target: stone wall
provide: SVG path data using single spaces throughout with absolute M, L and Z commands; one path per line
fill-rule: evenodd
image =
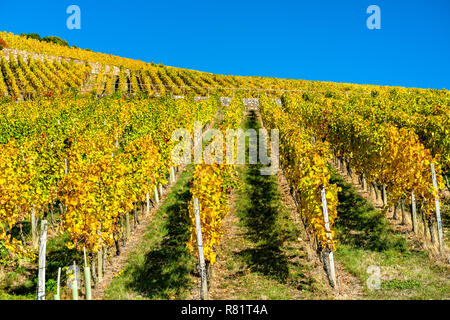
M 78 64 L 82 64 L 84 65 L 87 61 L 70 58 L 54 56 L 26 51 L 14 49 L 4 48 L 0 52 L 6 59 L 8 61 L 11 54 L 17 61 L 17 56 L 19 55 L 26 59 L 29 57 L 36 60 L 44 61 L 44 59 L 52 61 L 65 61 L 67 62 L 72 61 Z M 95 74 L 99 73 L 103 64 L 95 62 L 88 62 L 92 68 L 91 73 Z M 105 73 L 109 73 L 113 67 L 113 75 L 119 75 L 120 69 L 116 66 L 105 65 Z M 130 70 L 126 69 L 125 71 L 128 75 L 129 71 Z

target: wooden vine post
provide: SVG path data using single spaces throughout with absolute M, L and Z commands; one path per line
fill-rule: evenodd
M 37 234 L 38 234 L 37 227 L 38 220 L 36 217 L 34 205 L 33 208 L 31 210 L 31 225 L 32 231 L 31 229 L 32 239 L 32 245 L 33 249 L 37 249 L 39 245 L 39 240 Z
M 171 177 L 171 182 L 174 183 L 175 181 L 175 173 L 174 168 L 172 165 L 170 169 Z
M 159 197 L 157 187 L 155 184 L 154 189 L 155 198 L 157 205 L 159 202 Z
M 126 240 L 128 241 L 130 237 L 130 224 L 129 213 L 125 213 L 125 226 Z
M 326 264 L 328 264 L 328 266 L 327 271 L 331 286 L 335 288 L 337 283 L 336 278 L 336 274 L 335 269 L 333 252 L 327 247 L 326 247 L 324 251 L 324 259 L 326 260 Z M 323 213 L 324 217 L 325 226 L 327 233 L 327 238 L 331 240 L 331 235 L 329 231 L 330 229 L 328 213 L 325 187 L 323 187 L 321 192 L 322 200 Z
M 404 204 L 404 198 L 402 198 L 400 202 L 401 208 L 401 216 L 402 214 L 401 224 L 404 225 L 406 224 L 406 218 Z
M 103 279 L 103 264 L 102 249 L 99 249 L 97 253 L 97 264 L 98 282 L 101 282 Z
M 39 257 L 38 280 L 38 295 L 37 299 L 40 300 L 45 300 L 45 276 L 46 254 L 47 231 L 47 220 L 43 219 L 41 222 L 41 231 L 39 247 Z
M 438 237 L 440 250 L 444 249 L 443 248 L 443 234 L 441 217 L 440 210 L 438 187 L 437 183 L 435 170 L 434 165 L 435 164 L 431 163 L 431 169 L 433 186 L 436 192 L 435 201 L 436 218 L 437 222 L 438 232 Z
M 417 211 L 414 192 L 413 190 L 411 193 L 411 215 L 413 230 L 414 233 L 417 233 L 418 231 L 417 218 Z
M 387 198 L 386 186 L 383 182 L 382 187 L 382 194 L 383 206 L 386 207 L 388 203 Z
M 107 249 L 108 249 L 106 245 L 104 245 L 103 247 L 102 254 L 103 252 L 102 259 L 103 259 L 102 263 L 102 267 L 103 275 L 106 273 L 107 259 Z
M 200 297 L 203 300 L 208 299 L 208 293 L 207 282 L 206 269 L 203 249 L 202 234 L 201 227 L 200 212 L 198 199 L 194 197 L 194 208 L 196 228 L 197 240 L 198 247 L 199 265 L 199 270 L 201 278 L 201 282 Z

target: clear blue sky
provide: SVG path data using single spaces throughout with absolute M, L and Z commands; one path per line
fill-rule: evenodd
M 0 0 L 0 30 L 6 30 L 17 34 L 35 32 L 41 35 L 56 35 L 80 47 L 146 61 L 222 74 L 267 76 L 313 80 L 429 88 L 450 89 L 450 0 L 387 0 L 333 1 L 329 0 L 305 1 L 298 0 L 258 1 L 231 0 L 223 1 L 173 1 L 98 0 L 18 1 Z M 81 9 L 81 30 L 68 30 L 66 26 L 66 7 L 76 3 Z M 381 8 L 381 30 L 370 30 L 366 27 L 367 7 L 374 4 Z

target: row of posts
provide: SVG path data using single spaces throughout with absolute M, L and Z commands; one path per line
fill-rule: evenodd
M 200 211 L 198 199 L 194 198 L 193 200 L 194 204 L 195 221 L 196 225 L 197 243 L 198 248 L 199 268 L 200 276 L 201 280 L 200 291 L 200 296 L 201 300 L 208 300 L 208 294 L 207 275 L 203 247 L 201 224 Z M 333 252 L 329 248 L 325 248 L 324 253 L 324 258 L 330 283 L 333 287 L 337 287 L 337 282 L 335 268 Z M 324 217 L 325 227 L 327 231 L 327 238 L 331 241 L 331 235 L 329 231 L 330 229 L 325 187 L 323 187 L 321 192 L 323 213 Z
M 435 167 L 433 163 L 430 164 L 430 169 L 432 177 L 432 184 L 436 195 L 434 200 L 435 206 L 436 219 L 438 234 L 439 249 L 442 251 L 443 249 L 443 234 L 442 219 L 440 211 L 439 190 L 436 177 Z M 411 216 L 413 232 L 417 234 L 418 228 L 417 211 L 416 200 L 414 190 L 411 190 Z M 383 183 L 382 188 L 382 195 L 383 205 L 387 207 L 387 200 L 386 187 Z M 363 173 L 361 180 L 362 187 L 365 191 L 367 184 Z M 378 199 L 377 191 L 376 186 L 373 182 L 373 187 L 376 195 Z M 351 171 L 347 163 L 347 171 L 351 176 Z M 403 198 L 400 205 L 403 213 Z M 336 164 L 339 164 L 339 160 L 336 156 Z M 395 213 L 396 207 L 395 205 L 394 212 L 394 217 L 396 216 Z M 341 168 L 344 166 L 341 159 Z M 426 226 L 423 227 L 426 228 Z
M 45 300 L 45 275 L 46 253 L 47 229 L 47 221 L 42 219 L 39 255 L 38 288 L 38 292 L 37 296 L 38 300 Z M 86 289 L 86 297 L 89 301 L 91 298 L 90 273 L 90 269 L 87 265 L 86 258 L 86 254 L 84 251 L 85 263 L 85 275 Z M 78 291 L 76 277 L 76 265 L 74 260 L 74 266 L 73 264 L 75 279 L 72 283 L 73 300 L 78 300 Z M 162 188 L 162 184 L 159 184 L 159 194 L 156 184 L 154 187 L 154 193 L 156 204 L 159 204 L 160 200 L 160 196 L 163 192 Z M 60 299 L 60 280 L 61 268 L 58 269 L 57 288 L 57 293 L 54 297 L 56 301 Z M 171 184 L 175 182 L 175 170 L 172 165 L 169 172 Z M 208 291 L 206 281 L 202 285 L 202 297 L 207 297 Z M 148 192 L 146 195 L 147 214 L 149 214 L 150 206 L 150 196 Z M 68 163 L 67 159 L 64 159 L 64 172 L 66 176 L 68 172 Z M 206 270 L 204 261 L 204 257 L 200 265 L 203 266 L 204 274 L 204 278 L 206 279 Z M 35 219 L 34 210 L 31 215 L 32 221 L 32 226 L 36 225 L 33 220 Z M 102 262 L 101 256 L 99 254 L 98 266 L 100 271 L 101 267 L 100 266 Z M 200 238 L 200 245 L 201 243 L 201 226 L 197 234 Z M 198 199 L 197 202 L 197 209 L 196 213 L 199 219 Z M 118 135 L 116 135 L 116 144 L 118 147 Z M 203 257 L 203 249 L 200 251 L 202 252 L 201 256 Z M 106 125 L 106 121 L 105 119 L 104 125 Z M 200 136 L 197 140 L 201 140 Z M 57 124 L 60 124 L 59 119 Z
M 45 300 L 45 285 L 46 279 L 45 275 L 46 269 L 46 251 L 47 239 L 48 223 L 46 219 L 42 219 L 41 222 L 41 233 L 39 239 L 39 256 L 38 275 L 37 296 L 37 300 Z M 92 300 L 91 285 L 91 270 L 87 263 L 86 252 L 84 248 L 84 272 L 86 300 Z M 77 266 L 74 260 L 73 267 L 73 279 L 71 283 L 72 296 L 73 300 L 78 300 Z M 60 290 L 61 268 L 58 268 L 57 281 L 57 292 L 54 296 L 54 300 L 60 300 Z M 160 196 L 163 193 L 162 184 L 159 184 L 159 195 L 156 184 L 154 190 L 156 204 L 159 204 L 160 200 Z M 174 167 L 170 167 L 170 171 L 169 174 L 171 183 L 175 183 L 175 171 Z M 150 214 L 150 197 L 148 192 L 146 195 L 147 214 Z M 32 226 L 38 225 L 35 220 L 37 220 L 33 211 L 31 215 L 32 222 Z M 99 255 L 99 270 L 100 272 L 102 262 L 101 255 Z M 67 174 L 67 159 L 65 159 L 65 174 Z

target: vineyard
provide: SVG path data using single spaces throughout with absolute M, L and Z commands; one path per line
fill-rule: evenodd
M 375 86 L 274 78 L 220 75 L 128 59 L 0 32 L 4 45 L 0 53 L 0 299 L 343 299 L 448 299 L 450 295 L 449 265 L 450 183 L 450 92 L 441 90 Z M 182 144 L 183 156 L 173 151 Z M 234 147 L 241 138 L 245 148 Z M 174 133 L 183 128 L 184 136 Z

